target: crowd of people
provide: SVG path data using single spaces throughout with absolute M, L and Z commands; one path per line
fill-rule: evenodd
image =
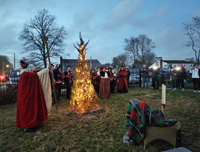
M 113 71 L 111 67 L 108 67 L 108 68 L 105 66 L 101 67 L 97 67 L 97 69 L 91 69 L 90 72 L 91 83 L 92 83 L 96 92 L 99 96 L 101 98 L 109 98 L 111 94 L 113 94 L 115 90 L 115 86 L 117 85 L 117 92 L 122 93 L 127 93 L 128 91 L 129 81 L 130 71 L 126 68 L 123 66 L 119 68 L 117 65 L 115 69 L 114 68 L 114 72 L 111 71 Z M 64 82 L 64 83 L 66 90 L 66 99 L 70 99 L 71 92 L 71 88 L 73 84 L 73 77 L 70 64 L 67 66 L 65 71 L 61 73 L 61 67 L 59 64 L 55 66 L 55 69 L 53 64 L 50 64 L 48 68 L 50 73 L 51 71 L 53 76 L 53 81 L 55 85 L 55 89 L 57 101 L 61 100 L 60 99 L 62 82 Z M 52 92 L 53 103 L 51 104 L 55 104 L 55 100 Z M 51 73 L 50 76 L 51 78 Z
M 111 67 L 107 67 L 103 66 L 105 67 L 97 67 L 97 69 L 91 69 L 90 71 L 91 81 L 94 86 L 95 91 L 99 94 L 100 89 L 101 90 L 100 94 L 101 93 L 100 97 L 104 98 L 104 95 L 102 95 L 102 92 L 108 92 L 108 91 L 104 90 L 109 88 L 109 92 L 111 94 L 115 91 L 115 87 L 117 84 L 117 92 L 121 93 L 125 93 L 128 92 L 129 81 L 130 73 L 129 69 L 122 66 L 120 69 L 117 65 L 113 71 Z M 61 68 L 60 65 L 56 65 L 55 70 L 53 64 L 50 65 L 53 66 L 53 73 L 57 100 L 60 100 L 61 90 L 62 80 L 64 80 L 66 91 L 66 98 L 70 100 L 71 87 L 73 84 L 73 79 L 72 75 L 71 66 L 69 65 L 66 69 L 62 76 L 61 72 Z M 142 70 L 141 68 L 142 78 L 142 87 L 144 88 L 148 88 L 149 86 L 149 72 L 153 73 L 152 74 L 151 76 L 152 80 L 152 86 L 154 90 L 159 88 L 160 83 L 166 83 L 162 80 L 166 79 L 163 77 L 161 70 L 157 65 L 150 69 L 145 65 L 144 64 Z M 182 65 L 182 64 L 177 65 L 179 66 L 174 66 L 171 71 L 169 71 L 172 87 L 173 90 L 180 90 L 184 91 L 185 89 L 184 80 L 187 80 L 186 70 L 185 69 Z M 199 76 L 200 70 L 200 65 L 195 65 L 195 66 L 191 68 L 190 72 L 192 76 L 192 80 L 194 87 L 194 92 L 200 92 L 200 80 Z M 33 67 L 32 71 L 33 73 L 37 73 L 37 68 Z M 55 101 L 52 102 L 55 103 Z M 107 80 L 109 79 L 110 81 Z M 101 88 L 100 86 L 101 83 Z
M 101 68 L 102 67 L 97 67 L 97 70 L 93 69 L 90 70 L 91 75 L 90 73 L 92 83 L 94 86 L 94 88 L 97 93 L 102 98 L 109 98 L 112 93 L 114 93 L 115 89 L 115 85 L 117 85 L 117 92 L 122 93 L 127 93 L 128 91 L 128 84 L 129 78 L 126 77 L 129 77 L 130 73 L 128 70 L 128 73 L 126 69 L 123 65 L 120 69 L 117 65 L 116 67 L 113 74 L 112 69 L 113 68 L 104 66 Z
M 179 66 L 174 66 L 169 72 L 170 77 L 172 84 L 172 88 L 175 92 L 175 90 L 180 90 L 184 91 L 185 89 L 185 82 L 188 78 L 186 71 L 182 64 L 177 65 Z M 152 73 L 152 85 L 153 89 L 159 89 L 160 81 L 160 80 L 163 82 L 160 82 L 165 84 L 164 79 L 165 79 L 163 74 L 162 73 L 161 69 L 157 65 L 150 69 L 145 66 L 147 65 L 144 65 L 144 67 L 141 71 L 143 74 L 143 87 L 145 87 L 145 82 L 148 89 L 149 75 L 149 71 L 153 72 Z M 200 92 L 200 65 L 196 65 L 191 68 L 190 73 L 192 77 L 192 81 L 194 86 L 194 92 Z
M 93 85 L 95 90 L 101 99 L 102 98 L 109 98 L 111 94 L 113 94 L 115 90 L 119 93 L 126 93 L 128 92 L 129 82 L 130 73 L 129 69 L 123 66 L 119 68 L 117 65 L 115 69 L 113 71 L 111 67 L 102 66 L 104 67 L 97 67 L 97 69 L 91 69 L 90 72 L 91 81 Z M 70 100 L 71 88 L 72 84 L 73 86 L 73 79 L 72 75 L 71 66 L 67 66 L 65 73 L 61 73 L 61 69 L 60 65 L 56 65 L 55 70 L 54 68 L 50 71 L 53 71 L 54 80 L 56 92 L 56 96 L 58 101 L 60 100 L 61 90 L 62 80 L 64 80 L 64 82 L 66 90 L 66 98 Z M 152 74 L 152 86 L 154 90 L 159 88 L 160 83 L 164 83 L 164 77 L 161 71 L 161 69 L 157 65 L 150 69 L 145 65 L 144 64 L 142 70 L 141 68 L 143 88 L 148 88 L 149 86 L 149 72 L 153 73 Z M 174 66 L 172 70 L 169 72 L 173 90 L 180 90 L 184 91 L 185 85 L 184 87 L 184 82 L 187 78 L 186 72 L 184 67 L 180 63 L 178 66 Z M 194 86 L 194 92 L 200 92 L 200 83 L 199 72 L 200 66 L 195 65 L 190 71 L 192 75 L 192 78 Z M 53 99 L 53 105 L 55 102 L 54 97 Z

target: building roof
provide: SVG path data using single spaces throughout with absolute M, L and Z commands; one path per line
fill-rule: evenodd
M 161 60 L 164 62 L 169 63 L 167 64 L 172 63 L 193 63 L 188 61 L 182 60 Z

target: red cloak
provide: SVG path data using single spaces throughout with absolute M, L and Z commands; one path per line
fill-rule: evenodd
M 17 128 L 21 128 L 25 129 L 27 128 L 31 128 L 43 123 L 44 120 L 47 120 L 47 110 L 43 93 L 39 78 L 37 74 L 37 73 L 24 72 L 20 77 L 18 85 L 17 102 L 17 107 L 16 126 Z
M 119 80 L 117 88 L 117 90 L 123 90 L 123 84 L 124 82 L 128 91 L 128 87 L 126 79 L 127 72 L 125 71 L 123 71 L 119 70 L 118 72 Z

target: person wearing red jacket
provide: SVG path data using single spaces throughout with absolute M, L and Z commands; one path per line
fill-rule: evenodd
M 123 66 L 122 66 L 118 72 L 119 80 L 117 88 L 117 92 L 122 93 L 127 93 L 128 91 L 128 85 L 126 79 L 127 73 Z

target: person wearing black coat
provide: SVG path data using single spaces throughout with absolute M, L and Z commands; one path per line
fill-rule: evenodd
M 57 65 L 57 66 L 53 71 L 55 82 L 54 80 L 55 84 L 55 88 L 57 101 L 59 101 L 61 93 L 62 79 L 60 71 L 61 68 L 60 65 Z
M 186 73 L 185 68 L 181 65 L 183 64 L 179 64 L 178 68 L 177 66 L 175 71 L 176 75 L 176 88 L 179 89 L 180 89 L 180 85 L 183 92 L 184 90 L 184 79 L 186 79 Z
M 174 66 L 173 69 L 170 74 L 171 75 L 172 87 L 173 90 L 176 89 L 176 66 Z
M 69 99 L 70 99 L 71 91 L 71 84 L 70 83 L 72 74 L 71 70 L 71 66 L 69 64 L 67 67 L 67 71 L 64 72 L 65 78 L 64 78 L 66 89 L 66 98 Z
M 157 89 L 158 91 L 159 87 L 159 83 L 160 73 L 160 69 L 157 65 L 155 66 L 151 69 L 152 73 L 152 86 L 154 90 Z

